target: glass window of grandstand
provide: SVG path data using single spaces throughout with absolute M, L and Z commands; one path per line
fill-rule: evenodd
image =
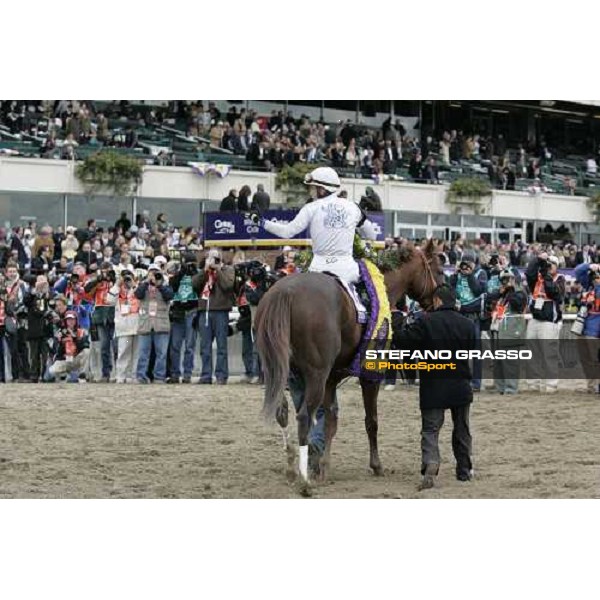
M 456 214 L 431 214 L 431 225 L 440 227 L 456 227 L 461 225 L 461 216 Z
M 39 227 L 47 224 L 53 227 L 62 226 L 64 218 L 64 196 L 57 194 L 35 194 L 20 192 L 0 192 L 0 225 L 5 227 L 26 226 L 33 222 Z
M 495 241 L 502 243 L 511 243 L 519 240 L 524 239 L 525 233 L 522 228 L 523 226 L 523 221 L 512 219 L 496 219 Z
M 153 224 L 160 213 L 165 213 L 167 223 L 175 227 L 185 228 L 188 227 L 199 227 L 201 224 L 201 201 L 197 200 L 177 199 L 139 198 L 137 201 L 137 207 L 136 211 L 139 215 L 148 210 L 150 219 Z
M 83 228 L 87 226 L 87 221 L 92 218 L 96 220 L 97 227 L 105 229 L 114 226 L 115 222 L 119 219 L 122 212 L 126 212 L 128 218 L 131 219 L 132 215 L 132 199 L 123 197 L 94 196 L 78 195 L 69 195 L 67 207 L 67 223 L 79 228 Z

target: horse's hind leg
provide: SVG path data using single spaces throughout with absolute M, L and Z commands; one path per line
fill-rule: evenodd
M 375 475 L 383 475 L 383 469 L 379 458 L 378 449 L 378 439 L 377 441 L 378 427 L 377 402 L 380 383 L 377 381 L 372 381 L 360 378 L 360 382 L 362 390 L 365 413 L 365 426 L 369 441 L 370 451 L 370 466 Z
M 287 468 L 286 473 L 289 480 L 293 481 L 295 477 L 295 459 L 296 457 L 293 445 L 290 443 L 289 436 L 289 411 L 287 398 L 283 395 L 280 406 L 277 408 L 276 415 L 276 420 L 281 428 L 284 448 L 287 458 Z
M 316 418 L 316 412 L 318 408 L 322 403 L 325 391 L 325 386 L 328 372 L 322 369 L 321 370 L 308 372 L 305 376 L 305 386 L 304 401 L 297 415 L 298 427 L 299 453 L 299 470 L 301 479 L 307 483 L 309 478 L 308 471 L 308 441 L 311 424 Z

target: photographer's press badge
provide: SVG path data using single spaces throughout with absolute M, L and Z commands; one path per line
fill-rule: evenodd
M 156 317 L 157 313 L 157 302 L 155 301 L 149 301 L 148 308 L 149 316 L 152 317 Z
M 126 315 L 130 314 L 130 305 L 127 303 L 123 303 L 125 304 L 121 304 L 121 309 L 120 311 L 122 316 L 126 316 Z
M 544 301 L 545 301 L 543 297 L 539 297 L 535 299 L 534 308 L 537 310 L 542 310 L 544 306 Z

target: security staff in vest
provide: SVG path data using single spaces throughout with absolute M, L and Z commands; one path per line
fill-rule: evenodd
M 453 358 L 449 361 L 437 361 L 447 363 L 454 363 L 456 369 L 445 371 L 420 370 L 420 408 L 422 420 L 421 442 L 422 458 L 421 473 L 423 477 L 419 491 L 433 487 L 440 465 L 440 455 L 438 441 L 439 434 L 444 422 L 445 410 L 450 409 L 453 421 L 452 446 L 456 462 L 456 476 L 459 481 L 469 481 L 473 478 L 472 455 L 472 440 L 469 424 L 470 405 L 473 399 L 472 378 L 468 359 L 456 359 L 456 350 L 472 350 L 476 348 L 476 329 L 473 321 L 460 314 L 456 309 L 456 295 L 452 287 L 444 284 L 438 287 L 433 294 L 433 310 L 424 314 L 420 319 L 411 322 L 407 321 L 393 338 L 397 348 L 441 350 L 450 350 Z
M 528 285 L 530 292 L 529 307 L 532 317 L 528 325 L 526 338 L 528 347 L 533 353 L 533 359 L 527 362 L 527 385 L 530 392 L 556 393 L 558 388 L 558 379 L 556 375 L 559 363 L 559 340 L 562 323 L 562 307 L 564 303 L 565 289 L 565 279 L 558 271 L 558 258 L 543 252 L 531 260 L 527 268 L 526 275 Z

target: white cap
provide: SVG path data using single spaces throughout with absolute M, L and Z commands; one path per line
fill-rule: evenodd
M 148 271 L 156 270 L 154 271 L 161 271 L 161 267 L 159 264 L 153 263 L 150 266 L 149 264 Z
M 287 245 L 289 246 L 284 246 L 283 248 L 283 252 L 288 252 L 292 251 L 292 250 L 291 246 Z
M 559 264 L 559 259 L 555 256 L 549 256 L 548 258 L 548 262 L 549 262 L 556 265 L 557 267 Z
M 154 260 L 154 264 L 159 265 L 163 265 L 167 263 L 168 262 L 166 258 L 164 256 L 160 255 L 158 256 L 156 256 Z

